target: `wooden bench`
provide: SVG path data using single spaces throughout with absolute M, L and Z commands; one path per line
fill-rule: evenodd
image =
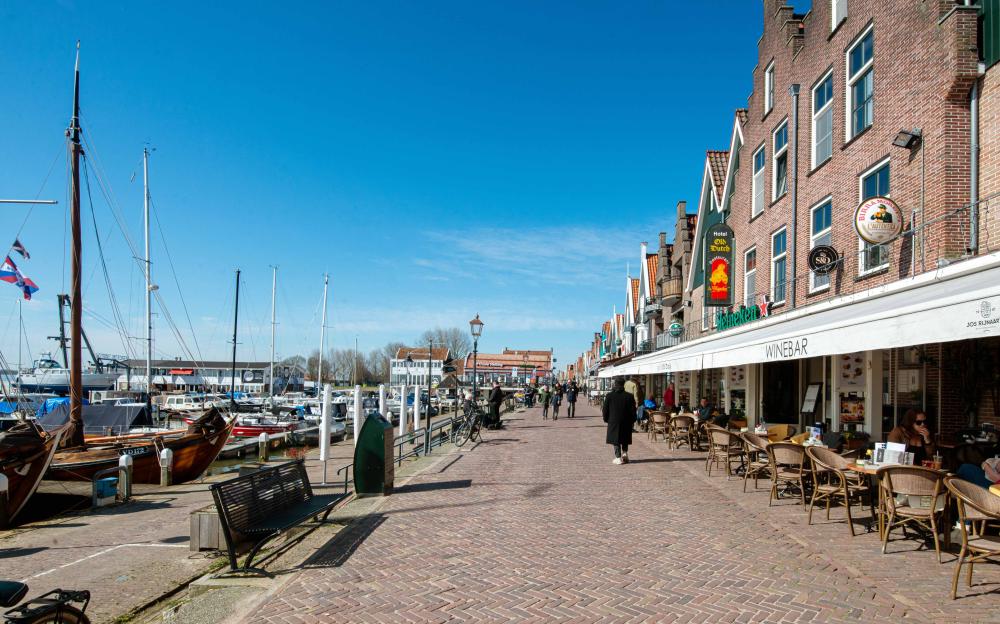
M 273 538 L 313 518 L 322 523 L 337 503 L 346 498 L 346 494 L 314 495 L 303 463 L 300 459 L 210 485 L 228 550 L 231 571 L 250 572 L 271 576 L 267 571 L 251 567 L 253 559 L 264 545 Z M 254 541 L 253 547 L 241 568 L 237 562 L 237 541 Z

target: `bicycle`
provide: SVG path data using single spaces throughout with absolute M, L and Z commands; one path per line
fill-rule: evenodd
M 77 591 L 56 589 L 7 611 L 3 615 L 7 624 L 91 624 L 85 613 L 90 601 L 90 592 L 86 590 Z M 0 607 L 12 607 L 23 599 L 29 588 L 25 583 L 10 581 L 0 581 Z
M 465 413 L 458 422 L 453 424 L 453 442 L 456 446 L 461 447 L 470 439 L 474 438 L 479 441 L 483 440 L 481 431 L 484 427 L 485 417 L 484 413 L 476 404 L 467 409 Z

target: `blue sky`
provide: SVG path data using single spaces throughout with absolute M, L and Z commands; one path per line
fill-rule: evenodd
M 82 118 L 90 155 L 95 214 L 118 307 L 132 337 L 142 334 L 141 274 L 107 201 L 98 190 L 98 169 L 132 241 L 142 247 L 141 151 L 152 145 L 151 193 L 203 358 L 228 357 L 235 267 L 242 268 L 240 358 L 268 358 L 271 264 L 279 267 L 278 356 L 309 353 L 318 346 L 322 273 L 332 276 L 327 347 L 377 348 L 389 340 L 408 341 L 433 326 L 464 326 L 478 312 L 486 324 L 481 349 L 553 348 L 562 363 L 576 357 L 624 294 L 625 263 L 637 266 L 640 242 L 672 229 L 676 201 L 696 202 L 705 150 L 727 148 L 733 109 L 746 104 L 762 21 L 760 1 L 728 0 L 714 3 L 638 2 L 435 2 L 275 3 L 263 2 L 88 3 L 64 1 L 0 4 L 0 81 L 0 197 L 59 199 L 57 207 L 2 207 L 10 239 L 18 229 L 33 258 L 19 265 L 42 289 L 23 309 L 31 354 L 55 345 L 45 338 L 57 330 L 55 295 L 68 289 L 65 130 L 70 112 L 74 43 L 82 39 Z M 99 262 L 89 202 L 84 198 L 86 328 L 101 352 L 124 352 Z M 165 254 L 164 240 L 154 235 L 154 277 L 169 313 L 194 349 L 184 308 Z M 0 283 L 0 348 L 9 362 L 17 359 L 16 289 Z M 162 312 L 155 319 L 158 357 L 183 356 Z

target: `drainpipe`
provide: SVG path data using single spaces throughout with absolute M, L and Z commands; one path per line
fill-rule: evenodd
M 797 194 L 798 172 L 798 116 L 800 84 L 792 84 L 789 88 L 789 93 L 792 98 L 792 119 L 791 126 L 792 130 L 791 145 L 791 162 L 789 169 L 791 176 L 790 192 L 791 210 L 791 232 L 790 255 L 792 260 L 790 278 L 790 293 L 791 309 L 796 308 L 797 262 Z
M 976 255 L 978 250 L 978 227 L 979 175 L 979 82 L 977 78 L 972 87 L 970 95 L 970 192 L 970 224 L 969 251 L 970 255 Z

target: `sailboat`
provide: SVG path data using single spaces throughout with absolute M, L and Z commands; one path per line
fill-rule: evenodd
M 72 262 L 72 294 L 70 298 L 70 367 L 69 385 L 70 405 L 66 430 L 48 468 L 46 478 L 56 480 L 92 480 L 98 471 L 117 466 L 122 455 L 130 455 L 133 459 L 133 481 L 137 483 L 160 483 L 160 454 L 165 448 L 173 451 L 172 479 L 175 484 L 198 478 L 215 459 L 229 437 L 233 426 L 233 420 L 228 420 L 215 408 L 209 409 L 185 429 L 152 434 L 147 433 L 97 437 L 84 435 L 85 410 L 83 400 L 81 335 L 82 331 L 82 275 L 81 266 L 82 244 L 80 213 L 80 157 L 83 151 L 80 139 L 79 96 L 80 77 L 78 46 L 74 77 L 73 113 L 67 135 L 70 143 Z M 149 292 L 148 249 L 147 245 L 146 281 Z M 148 187 L 145 203 L 148 211 Z

